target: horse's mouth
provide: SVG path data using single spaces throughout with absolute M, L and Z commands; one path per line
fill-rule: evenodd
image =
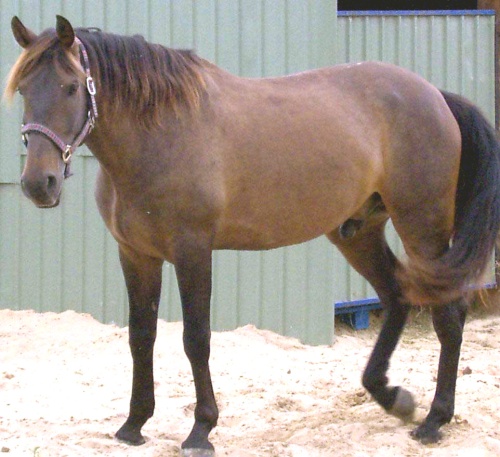
M 54 203 L 45 204 L 39 203 L 35 203 L 36 207 L 40 209 L 48 209 L 53 208 L 58 206 L 60 202 L 60 201 L 59 197 Z
M 35 206 L 40 209 L 46 209 L 53 208 L 58 206 L 60 202 L 60 194 L 52 198 L 48 196 L 43 196 L 46 198 L 42 198 L 37 195 L 33 196 L 26 192 L 23 192 Z
M 37 181 L 31 183 L 27 183 L 22 177 L 21 182 L 21 188 L 24 195 L 38 208 L 52 208 L 58 206 L 60 202 L 61 190 L 61 185 L 54 180 L 48 180 L 48 186 L 42 185 Z

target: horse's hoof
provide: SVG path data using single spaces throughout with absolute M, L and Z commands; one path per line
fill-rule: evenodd
M 416 440 L 423 444 L 433 444 L 438 443 L 442 439 L 442 435 L 439 431 L 434 428 L 429 427 L 424 424 L 422 424 L 410 433 L 411 437 Z
M 398 389 L 396 399 L 393 406 L 388 412 L 392 415 L 400 419 L 406 423 L 412 421 L 414 417 L 415 409 L 416 408 L 414 399 L 411 393 L 404 389 L 398 386 Z
M 123 442 L 130 445 L 137 446 L 144 444 L 145 440 L 140 431 L 136 430 L 130 429 L 124 425 L 118 431 L 115 435 L 115 437 L 118 441 Z
M 215 457 L 215 451 L 210 449 L 192 448 L 188 449 L 181 449 L 181 454 L 180 452 L 181 457 Z

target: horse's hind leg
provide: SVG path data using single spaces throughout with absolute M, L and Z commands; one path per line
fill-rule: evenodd
M 443 424 L 450 422 L 454 413 L 455 391 L 462 336 L 467 310 L 467 304 L 464 298 L 448 305 L 434 307 L 431 311 L 434 327 L 441 345 L 441 349 L 438 372 L 436 392 L 430 411 L 425 420 L 411 435 L 425 443 L 437 442 L 441 436 L 439 429 Z
M 352 238 L 346 239 L 338 229 L 327 236 L 335 244 L 354 268 L 369 281 L 377 293 L 385 309 L 385 319 L 377 341 L 370 357 L 362 379 L 363 385 L 380 405 L 388 412 L 403 419 L 411 419 L 415 406 L 411 394 L 400 387 L 391 387 L 386 375 L 389 367 L 390 358 L 396 347 L 406 322 L 410 307 L 402 299 L 402 294 L 395 275 L 397 260 L 385 241 L 384 228 L 387 216 L 383 211 L 366 220 L 363 226 Z
M 410 307 L 403 299 L 401 289 L 396 279 L 397 260 L 386 243 L 383 231 L 385 220 L 377 221 L 378 215 L 369 220 L 350 238 L 345 238 L 340 230 L 328 235 L 344 255 L 353 267 L 369 281 L 376 291 L 385 309 L 385 319 L 379 336 L 363 375 L 363 384 L 377 402 L 390 413 L 403 419 L 410 419 L 415 407 L 411 394 L 400 387 L 389 387 L 386 375 L 390 358 L 397 344 L 406 321 Z M 441 346 L 436 393 L 429 413 L 425 420 L 412 434 L 417 439 L 425 443 L 437 442 L 440 437 L 439 428 L 453 418 L 454 410 L 455 390 L 463 329 L 467 310 L 467 304 L 464 298 L 452 303 L 431 308 L 433 324 Z

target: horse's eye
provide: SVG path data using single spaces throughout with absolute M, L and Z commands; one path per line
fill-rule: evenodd
M 77 92 L 79 85 L 80 84 L 76 83 L 77 82 L 73 83 L 68 86 L 67 87 L 67 93 L 69 96 L 73 95 Z

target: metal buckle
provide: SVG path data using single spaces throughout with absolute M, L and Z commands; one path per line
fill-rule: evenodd
M 72 147 L 71 145 L 67 145 L 66 148 L 62 154 L 62 159 L 65 164 L 66 164 L 70 161 L 72 154 Z
M 96 89 L 95 84 L 92 77 L 90 76 L 89 75 L 86 79 L 86 83 L 87 89 L 90 95 L 93 96 L 96 94 Z
M 87 115 L 89 122 L 89 130 L 87 134 L 88 134 L 92 131 L 95 126 L 95 118 L 92 112 L 89 110 Z

